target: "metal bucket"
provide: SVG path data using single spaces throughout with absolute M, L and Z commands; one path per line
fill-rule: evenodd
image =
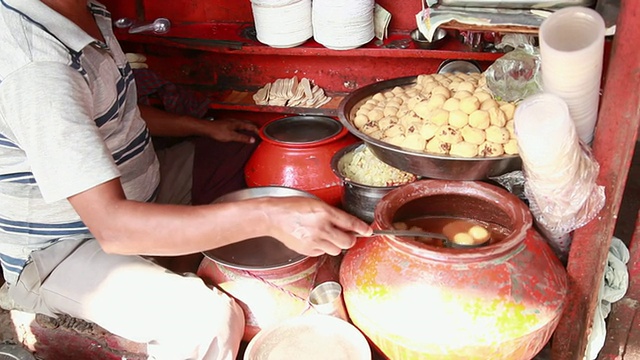
M 307 299 L 312 288 L 319 282 L 337 279 L 339 262 L 330 256 L 308 257 L 292 251 L 275 238 L 269 237 L 257 237 L 203 252 L 205 256 L 198 269 L 198 276 L 215 285 L 237 300 L 245 314 L 245 330 L 243 339 L 248 342 L 262 328 L 301 314 L 308 308 Z M 218 199 L 213 203 L 234 201 L 267 196 L 283 197 L 292 196 L 316 197 L 304 191 L 283 187 L 258 187 L 236 191 Z

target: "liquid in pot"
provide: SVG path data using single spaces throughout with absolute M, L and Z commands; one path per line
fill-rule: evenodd
M 395 229 L 411 229 L 442 234 L 446 234 L 444 229 L 456 222 L 463 221 L 477 224 L 486 229 L 489 233 L 489 239 L 481 245 L 490 245 L 504 240 L 510 233 L 509 229 L 498 224 L 480 221 L 475 219 L 456 217 L 448 217 L 430 216 L 428 217 L 422 217 L 407 219 L 394 223 Z M 429 238 L 425 237 L 416 237 L 412 240 L 431 246 L 438 247 L 445 247 L 444 241 L 440 239 Z

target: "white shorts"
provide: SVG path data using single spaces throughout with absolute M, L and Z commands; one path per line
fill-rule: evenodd
M 147 352 L 151 359 L 218 359 L 235 360 L 244 330 L 244 315 L 239 305 L 231 298 L 215 288 L 209 288 L 199 277 L 178 275 L 142 257 L 106 254 L 95 239 L 82 240 L 65 240 L 31 254 L 32 260 L 21 273 L 17 283 L 9 288 L 9 295 L 20 309 L 48 315 L 65 314 L 92 322 L 112 333 L 133 341 L 147 344 Z M 175 201 L 179 203 L 190 203 L 191 168 L 188 161 L 170 161 L 178 166 L 177 176 L 167 175 L 159 193 L 163 202 Z M 174 160 L 177 156 L 193 158 L 193 146 L 181 145 L 161 155 Z M 168 167 L 160 167 L 169 174 Z

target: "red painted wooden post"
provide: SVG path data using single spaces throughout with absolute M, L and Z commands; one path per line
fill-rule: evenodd
M 593 146 L 593 152 L 601 167 L 598 179 L 599 184 L 606 186 L 606 201 L 605 206 L 596 218 L 584 227 L 575 232 L 567 268 L 570 278 L 570 287 L 567 308 L 552 340 L 552 356 L 553 360 L 582 359 L 586 348 L 598 298 L 598 292 L 604 272 L 608 251 L 613 233 L 636 140 L 640 119 L 640 54 L 637 47 L 640 42 L 640 3 L 633 0 L 622 0 L 615 38 L 613 44 L 599 115 Z M 637 253 L 632 261 L 638 261 Z

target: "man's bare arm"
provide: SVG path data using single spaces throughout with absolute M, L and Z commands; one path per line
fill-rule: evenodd
M 188 115 L 182 115 L 170 113 L 154 107 L 145 105 L 139 105 L 141 116 L 145 121 L 152 135 L 156 136 L 183 137 L 197 136 L 208 137 L 222 142 L 229 141 L 233 141 L 253 143 L 256 137 L 248 134 L 258 132 L 258 127 L 254 124 L 248 121 L 233 119 L 222 119 L 214 121 L 196 118 Z
M 315 199 L 301 198 L 264 198 L 212 205 L 192 206 L 170 205 L 138 202 L 125 199 L 119 179 L 114 179 L 71 197 L 69 201 L 106 252 L 122 254 L 157 255 L 181 255 L 203 251 L 257 236 L 273 236 L 290 248 L 302 254 L 314 256 L 326 253 L 334 255 L 354 244 L 355 238 L 351 233 L 370 234 L 371 230 L 367 224 L 352 216 Z

